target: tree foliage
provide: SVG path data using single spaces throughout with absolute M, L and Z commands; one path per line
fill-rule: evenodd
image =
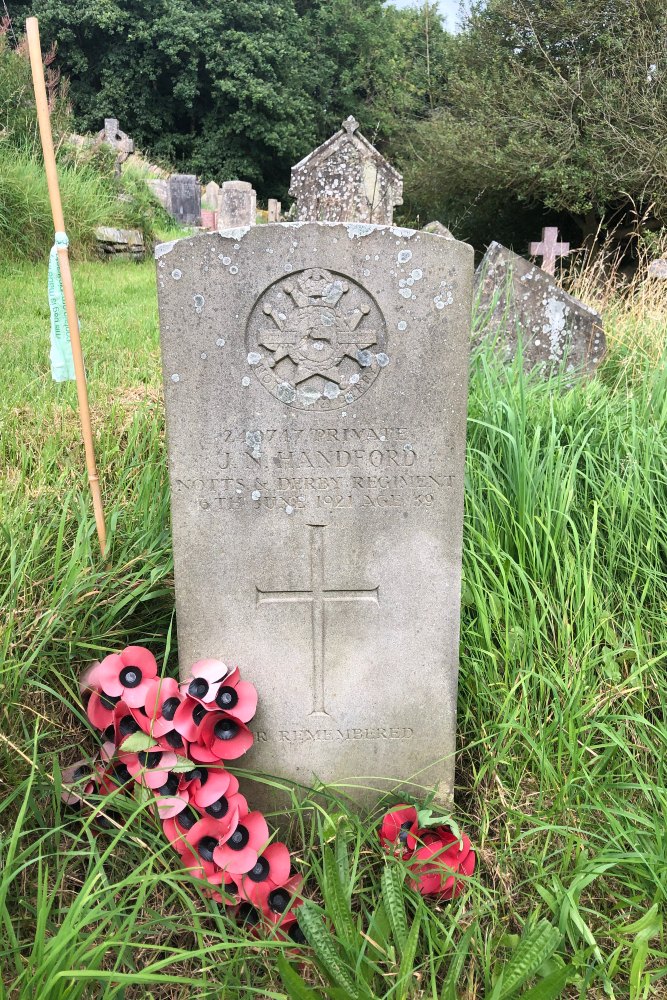
M 428 206 L 446 217 L 468 214 L 467 225 L 482 231 L 504 206 L 512 210 L 534 206 L 574 218 L 584 236 L 594 232 L 602 219 L 608 226 L 619 222 L 631 206 L 657 220 L 667 221 L 667 11 L 663 0 L 491 0 L 474 8 L 452 54 L 446 100 L 427 121 L 415 127 L 405 164 L 415 209 Z

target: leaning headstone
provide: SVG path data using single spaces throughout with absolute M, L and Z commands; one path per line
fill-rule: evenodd
M 198 658 L 215 657 L 239 666 L 260 691 L 260 711 L 253 725 L 255 744 L 250 765 L 295 782 L 340 782 L 361 801 L 398 781 L 436 788 L 442 798 L 452 794 L 455 741 L 467 376 L 473 263 L 472 247 L 410 230 L 386 227 L 281 223 L 179 241 L 156 248 L 167 421 L 180 664 L 183 677 Z
M 168 210 L 174 219 L 183 225 L 190 226 L 199 226 L 201 215 L 201 191 L 199 181 L 196 175 L 174 174 L 169 177 L 169 191 Z
M 150 190 L 164 208 L 167 209 L 169 202 L 169 187 L 167 179 L 157 178 L 149 178 L 146 182 Z
M 116 152 L 116 158 L 115 165 L 117 174 L 120 174 L 122 163 L 126 161 L 130 154 L 134 152 L 134 142 L 128 135 L 119 128 L 118 120 L 111 118 L 105 119 L 104 127 L 96 136 L 95 141 L 99 143 L 103 142 L 110 146 Z
M 537 367 L 547 374 L 564 364 L 566 372 L 585 371 L 593 373 L 605 354 L 606 344 L 600 315 L 563 290 L 550 275 L 498 243 L 492 242 L 476 273 L 476 313 L 482 326 L 481 337 L 496 339 L 504 360 L 509 361 L 515 357 L 520 342 L 524 369 L 529 370 Z
M 98 253 L 104 258 L 120 256 L 125 256 L 137 260 L 143 260 L 145 255 L 144 235 L 138 230 L 117 229 L 112 227 L 101 226 L 96 228 L 95 235 Z
M 275 199 L 268 199 L 268 217 L 267 222 L 272 223 L 279 222 L 281 213 L 281 202 Z
M 255 225 L 256 219 L 256 193 L 249 182 L 233 180 L 223 183 L 220 193 L 218 207 L 218 229 L 221 230 Z
M 438 235 L 448 239 L 454 239 L 454 237 L 450 230 L 439 221 L 435 220 L 423 226 L 422 232 Z
M 402 203 L 403 180 L 400 174 L 358 130 L 360 124 L 350 115 L 344 122 L 341 129 L 292 168 L 289 194 L 297 200 L 296 219 L 304 221 L 362 222 L 384 224 L 392 224 L 394 207 Z
M 663 280 L 667 279 L 667 259 L 656 259 L 649 263 L 647 274 L 650 279 L 659 279 Z

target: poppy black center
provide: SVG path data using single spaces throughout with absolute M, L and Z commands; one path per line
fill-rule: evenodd
M 170 772 L 164 784 L 158 790 L 159 794 L 164 795 L 174 796 L 178 790 L 179 780 L 178 776 L 172 772 Z
M 246 827 L 239 825 L 227 842 L 231 850 L 238 851 L 244 849 L 250 838 L 249 832 Z
M 401 828 L 399 834 L 399 839 L 398 837 L 400 843 L 406 843 L 409 835 L 409 832 L 412 826 L 412 821 L 408 820 L 401 824 Z
M 186 780 L 191 781 L 199 780 L 201 787 L 205 784 L 208 779 L 208 772 L 205 768 L 197 767 L 186 772 L 185 775 Z
M 120 720 L 119 729 L 121 736 L 126 736 L 137 732 L 140 728 L 139 724 L 134 719 L 131 715 L 126 715 Z
M 141 683 L 142 677 L 142 672 L 137 666 L 129 666 L 122 669 L 118 678 L 123 686 L 131 689 L 136 687 Z
M 186 807 L 182 812 L 177 815 L 176 820 L 177 824 L 184 830 L 190 830 L 198 818 L 194 812 L 190 807 Z
M 229 806 L 226 796 L 222 796 L 205 808 L 205 811 L 214 818 L 219 818 L 224 817 L 227 813 Z
M 204 706 L 197 704 L 192 713 L 192 719 L 197 726 L 202 720 L 206 714 L 206 709 Z
M 214 837 L 206 836 L 199 841 L 198 848 L 199 855 L 206 861 L 211 862 L 213 861 L 213 851 L 218 846 L 218 842 Z
M 219 689 L 216 698 L 216 703 L 222 710 L 228 710 L 236 706 L 239 699 L 236 690 L 232 687 L 228 686 L 224 686 Z
M 161 751 L 154 751 L 150 752 L 146 751 L 141 751 L 136 755 L 141 766 L 145 768 L 155 768 L 160 762 L 162 755 Z
M 105 740 L 109 741 L 113 741 L 115 736 L 115 729 L 113 723 L 104 730 L 104 736 Z
M 183 740 L 180 734 L 175 730 L 173 730 L 165 735 L 165 738 L 169 746 L 175 749 L 180 749 L 183 745 Z
M 258 910 L 249 903 L 245 902 L 238 907 L 237 915 L 240 921 L 250 926 L 253 926 L 257 924 L 260 918 Z
M 73 783 L 81 781 L 85 777 L 87 777 L 90 773 L 90 768 L 86 765 L 79 765 L 73 773 L 71 779 Z
M 167 721 L 171 721 L 181 701 L 176 697 L 166 699 L 162 706 L 162 717 Z
M 284 913 L 289 903 L 290 897 L 289 893 L 283 888 L 277 888 L 270 893 L 268 897 L 268 903 L 269 907 L 273 912 L 280 913 Z
M 203 678 L 196 678 L 191 681 L 187 692 L 194 698 L 204 698 L 209 688 L 208 682 Z
M 265 881 L 269 874 L 269 864 L 265 858 L 258 858 L 258 860 L 254 867 L 249 871 L 248 876 L 253 882 L 259 883 Z
M 288 930 L 288 935 L 295 943 L 302 944 L 306 944 L 306 938 L 303 932 L 296 921 Z
M 99 696 L 101 704 L 105 709 L 110 710 L 119 702 L 121 696 L 110 696 L 103 692 L 100 692 Z
M 132 781 L 132 777 L 126 765 L 120 762 L 115 765 L 114 771 L 114 775 L 121 785 L 124 785 Z
M 228 741 L 232 739 L 237 735 L 239 728 L 237 724 L 232 719 L 223 719 L 216 723 L 214 730 L 216 738 L 223 741 Z

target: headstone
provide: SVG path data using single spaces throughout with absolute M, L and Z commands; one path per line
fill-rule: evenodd
M 352 792 L 359 801 L 410 777 L 448 797 L 453 787 L 467 382 L 473 252 L 466 244 L 390 227 L 282 223 L 178 241 L 156 248 L 167 421 L 180 664 L 183 676 L 199 657 L 217 657 L 239 666 L 259 690 L 261 707 L 254 723 L 255 743 L 248 766 L 298 782 L 358 780 Z
M 648 268 L 648 277 L 652 279 L 660 279 L 664 280 L 667 279 L 667 259 L 657 259 L 650 262 Z
M 545 227 L 542 232 L 542 240 L 538 242 L 531 242 L 530 247 L 530 255 L 543 257 L 542 268 L 547 274 L 554 275 L 557 258 L 569 256 L 570 250 L 570 244 L 567 242 L 559 242 L 558 237 L 558 227 Z
M 151 178 L 146 181 L 147 185 L 154 195 L 165 209 L 168 209 L 169 201 L 169 185 L 167 179 L 157 178 Z
M 121 168 L 121 164 L 127 160 L 130 154 L 134 152 L 134 142 L 128 135 L 119 128 L 118 120 L 111 118 L 107 118 L 104 123 L 104 127 L 97 135 L 95 141 L 105 143 L 112 147 L 116 153 L 116 172 L 120 175 Z
M 144 235 L 138 230 L 119 229 L 105 226 L 96 227 L 95 234 L 98 252 L 103 257 L 120 256 L 127 256 L 137 260 L 143 260 L 145 255 Z
M 394 206 L 402 204 L 403 177 L 358 130 L 360 124 L 351 116 L 344 121 L 341 129 L 292 168 L 289 194 L 297 200 L 296 219 L 303 221 L 364 222 L 382 224 L 392 224 Z
M 220 192 L 218 214 L 218 229 L 221 230 L 255 225 L 256 219 L 256 193 L 249 182 L 233 180 L 224 182 Z
M 275 199 L 268 199 L 268 222 L 271 223 L 279 222 L 281 213 L 281 202 Z
M 422 231 L 428 233 L 438 235 L 448 239 L 454 239 L 454 237 L 450 230 L 439 221 L 434 220 L 423 227 Z
M 169 192 L 168 211 L 180 224 L 188 226 L 199 226 L 201 215 L 201 190 L 197 175 L 177 174 L 172 174 L 169 179 Z
M 219 195 L 220 193 L 220 186 L 215 181 L 211 181 L 205 186 L 204 195 L 204 201 L 209 209 L 217 212 Z
M 476 273 L 476 312 L 482 324 L 482 336 L 496 338 L 504 360 L 510 361 L 515 357 L 520 342 L 525 370 L 539 367 L 546 375 L 563 364 L 566 371 L 587 371 L 592 374 L 605 354 L 606 344 L 600 315 L 563 290 L 549 274 L 494 241 L 490 246 Z

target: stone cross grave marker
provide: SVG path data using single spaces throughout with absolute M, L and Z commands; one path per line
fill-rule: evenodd
M 385 226 L 280 223 L 188 238 L 156 248 L 167 421 L 180 663 L 183 676 L 198 658 L 215 657 L 239 666 L 259 690 L 260 708 L 252 726 L 256 740 L 247 765 L 306 785 L 314 780 L 351 783 L 354 797 L 367 801 L 398 782 L 436 788 L 443 799 L 453 792 L 467 379 L 473 249 L 452 239 Z
M 541 267 L 548 274 L 555 275 L 556 260 L 560 257 L 565 257 L 569 256 L 570 250 L 570 244 L 567 242 L 558 242 L 558 227 L 545 227 L 542 232 L 542 240 L 538 242 L 531 242 L 530 247 L 530 252 L 531 256 L 542 256 L 543 260 Z
M 360 125 L 352 115 L 343 122 L 341 129 L 292 168 L 289 193 L 297 202 L 296 218 L 303 221 L 363 222 L 382 224 L 392 224 L 394 207 L 402 203 L 403 178 L 400 174 L 358 130 Z
M 177 221 L 184 225 L 193 226 L 199 225 L 201 217 L 201 190 L 198 178 L 194 175 L 178 174 L 172 174 L 169 178 L 169 192 L 168 211 Z
M 275 199 L 270 198 L 268 201 L 268 217 L 267 221 L 270 223 L 279 222 L 281 213 L 281 202 Z
M 256 219 L 256 193 L 249 182 L 233 180 L 224 182 L 220 192 L 218 214 L 218 230 L 222 230 L 255 225 Z
M 119 129 L 118 119 L 109 118 L 104 120 L 104 127 L 96 136 L 96 142 L 103 142 L 112 147 L 116 153 L 115 170 L 116 174 L 120 175 L 122 165 L 134 151 L 134 142 L 126 133 Z

